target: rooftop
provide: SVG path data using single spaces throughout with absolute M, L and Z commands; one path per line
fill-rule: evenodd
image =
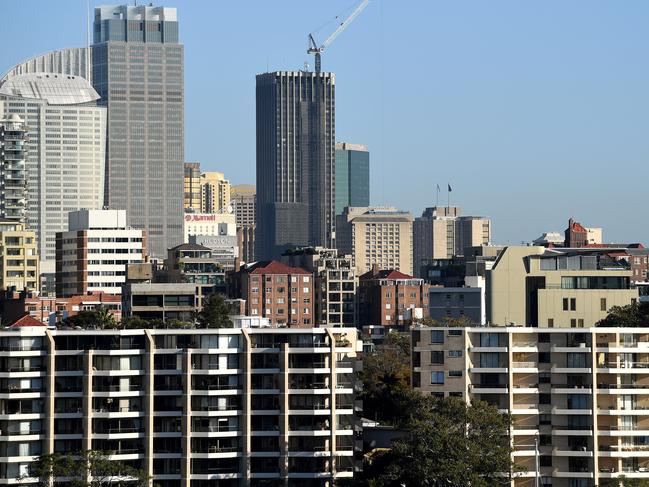
M 100 99 L 99 95 L 85 78 L 75 76 L 51 73 L 35 73 L 33 74 L 21 74 L 9 77 L 0 84 L 0 94 L 22 98 L 43 100 L 52 105 L 73 105 L 93 102 Z
M 311 273 L 301 268 L 289 266 L 278 261 L 260 261 L 251 264 L 243 269 L 244 271 L 250 274 L 301 274 L 310 275 Z

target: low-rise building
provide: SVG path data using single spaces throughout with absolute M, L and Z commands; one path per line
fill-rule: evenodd
M 223 294 L 227 292 L 225 281 L 225 271 L 210 248 L 196 244 L 182 244 L 169 250 L 166 265 L 169 281 L 174 282 L 184 282 L 196 285 L 198 292 L 198 306 L 202 308 L 202 302 L 205 297 L 218 292 Z
M 514 461 L 524 469 L 512 482 L 514 487 L 532 487 L 538 477 L 539 485 L 557 487 L 585 487 L 615 482 L 623 476 L 631 482 L 649 477 L 649 458 L 646 453 L 645 440 L 649 425 L 649 396 L 645 392 L 649 387 L 649 328 L 620 328 L 550 329 L 514 327 L 426 328 L 412 328 L 412 386 L 426 394 L 461 397 L 467 401 L 485 401 L 510 414 L 513 421 L 511 430 Z
M 445 320 L 451 319 L 455 320 L 462 319 L 468 320 L 473 325 L 484 325 L 486 321 L 484 302 L 485 290 L 483 278 L 477 277 L 475 279 L 477 285 L 472 287 L 470 286 L 447 288 L 441 287 L 431 287 L 429 290 L 429 301 L 428 316 L 442 325 Z
M 42 479 L 30 477 L 30 468 L 39 455 L 94 450 L 107 452 L 109 460 L 128 462 L 161 487 L 254 486 L 273 484 L 306 487 L 324 487 L 354 476 L 357 438 L 354 370 L 359 344 L 355 329 L 279 329 L 275 328 L 84 330 L 51 330 L 35 326 L 11 328 L 0 332 L 0 368 L 4 390 L 0 403 L 2 418 L 0 440 L 0 471 L 5 482 L 33 486 L 42 484 Z M 259 320 L 234 319 L 241 326 L 260 324 Z M 55 484 L 70 479 L 53 479 Z
M 129 227 L 126 223 L 126 210 L 80 210 L 68 213 L 68 231 L 56 233 L 56 296 L 63 297 L 88 294 L 90 292 L 101 292 L 115 294 L 120 294 L 122 285 L 126 282 L 126 269 L 129 264 L 143 262 L 146 258 L 147 241 L 145 231 Z
M 359 326 L 403 326 L 428 315 L 428 303 L 430 286 L 422 280 L 395 270 L 380 270 L 376 268 L 360 276 L 357 293 Z
M 38 290 L 40 277 L 39 270 L 39 260 L 35 232 L 25 229 L 24 223 L 11 219 L 0 219 L 0 289 L 16 288 L 17 289 Z
M 356 326 L 356 288 L 357 280 L 350 255 L 343 255 L 336 249 L 328 249 L 321 247 L 307 247 L 290 250 L 283 254 L 282 261 L 291 266 L 302 268 L 312 273 L 314 280 L 315 323 L 320 326 Z
M 628 262 L 618 259 L 616 249 L 607 248 L 551 249 L 535 246 L 510 246 L 502 251 L 487 274 L 487 321 L 496 325 L 513 325 L 548 327 L 589 327 L 606 317 L 613 306 L 622 306 L 630 304 L 638 299 L 638 291 L 631 283 L 631 270 Z
M 101 306 L 110 312 L 117 321 L 121 321 L 121 296 L 100 292 L 83 295 L 64 297 L 45 296 L 35 292 L 10 289 L 0 295 L 0 307 L 1 325 L 6 325 L 14 322 L 23 316 L 28 315 L 49 326 L 55 326 L 67 318 L 73 316 L 83 311 L 94 311 Z
M 301 268 L 291 267 L 278 261 L 261 261 L 250 265 L 243 266 L 236 277 L 237 286 L 239 289 L 240 297 L 246 301 L 246 315 L 255 316 L 262 316 L 268 318 L 273 326 L 301 326 L 310 327 L 314 325 L 314 314 L 313 277 L 311 273 Z
M 122 300 L 122 312 L 125 317 L 131 317 L 136 316 L 146 320 L 159 321 L 176 320 L 188 322 L 194 322 L 196 315 L 200 310 L 199 303 L 199 292 L 197 284 L 183 283 L 128 283 L 123 287 Z

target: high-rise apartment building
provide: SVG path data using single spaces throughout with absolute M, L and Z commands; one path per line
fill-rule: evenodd
M 0 289 L 7 289 L 14 286 L 17 290 L 39 291 L 39 261 L 35 233 L 26 229 L 24 223 L 13 219 L 0 219 Z
M 376 265 L 381 269 L 394 269 L 408 274 L 412 274 L 412 217 L 410 213 L 396 210 L 392 207 L 348 207 L 337 218 L 337 247 L 340 252 L 351 255 L 354 267 L 358 275 L 368 272 Z
M 56 296 L 63 297 L 98 292 L 120 294 L 122 285 L 126 282 L 126 268 L 128 264 L 143 262 L 146 256 L 147 241 L 145 231 L 127 226 L 126 212 L 122 210 L 80 210 L 69 214 L 68 232 L 58 232 L 56 236 Z
M 107 330 L 47 330 L 45 326 L 7 329 L 0 338 L 1 370 L 7 391 L 0 400 L 2 423 L 0 470 L 6 482 L 32 486 L 41 485 L 43 480 L 29 476 L 31 465 L 39 455 L 94 450 L 107 453 L 109 459 L 127 463 L 139 469 L 158 487 L 257 486 L 272 484 L 306 487 L 323 487 L 354 476 L 356 433 L 354 378 L 356 354 L 358 348 L 356 329 L 283 329 L 271 328 Z
M 108 108 L 105 203 L 109 208 L 127 210 L 129 226 L 145 229 L 150 240 L 150 251 L 155 257 L 164 258 L 168 249 L 182 242 L 184 139 L 184 90 L 183 71 L 184 59 L 183 46 L 179 42 L 176 8 L 122 5 L 96 7 L 94 19 L 94 44 L 92 48 L 93 85 L 102 98 L 100 103 Z
M 196 162 L 185 162 L 184 167 L 184 208 L 185 212 L 193 212 L 197 213 L 201 212 L 201 186 L 200 163 Z
M 27 206 L 27 173 L 26 160 L 28 151 L 26 146 L 27 134 L 27 129 L 22 119 L 14 113 L 4 119 L 0 119 L 0 218 L 25 222 Z
M 257 160 L 256 164 L 257 198 L 256 257 L 263 259 L 278 258 L 286 249 L 298 246 L 315 246 L 334 247 L 335 233 L 335 200 L 334 185 L 335 163 L 335 77 L 333 73 L 318 73 L 302 71 L 279 71 L 257 75 L 256 82 Z
M 618 479 L 624 477 L 628 483 L 649 477 L 649 459 L 645 444 L 646 432 L 649 428 L 649 397 L 645 392 L 649 386 L 649 328 L 624 328 L 548 329 L 516 327 L 478 327 L 474 328 L 412 328 L 412 386 L 426 394 L 461 397 L 467 401 L 486 401 L 512 416 L 511 440 L 514 450 L 512 460 L 523 468 L 523 472 L 515 475 L 511 485 L 515 487 L 549 486 L 556 487 L 587 487 L 619 484 Z
M 416 276 L 425 277 L 422 273 L 422 267 L 434 260 L 451 259 L 457 256 L 463 256 L 467 248 L 489 245 L 491 238 L 491 222 L 489 218 L 472 216 L 461 216 L 460 208 L 447 206 L 443 207 L 436 206 L 424 210 L 421 217 L 416 218 L 413 224 L 413 243 L 414 271 Z
M 487 322 L 496 325 L 516 325 L 540 327 L 591 327 L 607 316 L 612 307 L 628 305 L 638 300 L 638 289 L 631 285 L 632 270 L 629 261 L 617 258 L 622 249 L 609 248 L 553 249 L 531 246 L 511 246 L 505 248 L 498 256 L 491 269 L 486 271 L 486 292 Z
M 282 261 L 288 265 L 304 269 L 312 273 L 314 281 L 314 297 L 315 305 L 314 324 L 319 326 L 352 327 L 357 326 L 356 297 L 357 279 L 350 255 L 343 255 L 336 249 L 328 249 L 320 247 L 309 247 L 287 250 L 282 256 Z
M 215 172 L 205 172 L 200 175 L 201 203 L 201 213 L 214 213 L 226 211 L 230 205 L 231 192 L 230 183 L 225 177 L 223 173 Z
M 360 144 L 352 144 L 344 142 L 335 144 L 335 211 L 336 215 L 341 215 L 345 207 L 366 207 L 370 205 L 370 163 L 369 152 L 365 146 Z
M 256 190 L 254 185 L 239 185 L 231 187 L 231 204 L 234 210 L 236 217 L 237 235 L 239 247 L 239 254 L 243 262 L 253 262 L 255 258 L 256 204 Z
M 104 194 L 105 152 L 106 138 L 106 108 L 97 106 L 99 96 L 87 80 L 78 76 L 49 73 L 9 75 L 0 82 L 0 111 L 4 116 L 19 115 L 27 126 L 26 154 L 27 202 L 26 226 L 36 232 L 43 271 L 49 273 L 54 271 L 56 232 L 67 230 L 67 213 L 84 208 L 91 209 L 102 209 Z

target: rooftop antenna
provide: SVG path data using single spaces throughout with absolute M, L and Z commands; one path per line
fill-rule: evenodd
M 367 6 L 370 0 L 362 0 L 360 4 L 356 8 L 345 20 L 341 22 L 333 33 L 319 46 L 317 44 L 311 32 L 308 36 L 309 46 L 307 50 L 307 54 L 315 54 L 315 73 L 321 73 L 321 54 L 335 39 Z

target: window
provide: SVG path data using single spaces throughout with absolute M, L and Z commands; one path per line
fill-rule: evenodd
M 552 467 L 552 456 L 545 455 L 541 455 L 539 459 L 539 463 L 540 467 Z
M 448 333 L 449 336 L 462 336 L 462 330 L 458 329 L 454 330 L 449 330 Z
M 548 327 L 550 328 L 554 326 L 554 319 L 550 318 L 548 320 Z
M 571 319 L 570 322 L 571 327 L 574 328 L 577 326 L 577 320 L 575 319 Z
M 462 377 L 462 370 L 451 370 L 448 372 L 448 376 L 451 377 Z
M 550 352 L 539 352 L 538 355 L 538 362 L 541 363 L 550 363 L 551 359 Z
M 587 396 L 582 394 L 570 394 L 567 398 L 567 403 L 568 409 L 587 409 Z
M 583 328 L 584 326 L 584 319 L 578 319 L 577 326 Z
M 601 298 L 600 301 L 600 310 L 603 311 L 607 311 L 607 302 L 606 298 Z
M 576 298 L 570 298 L 570 309 L 571 311 L 575 311 L 576 309 Z
M 462 357 L 463 352 L 461 351 L 463 350 L 451 350 L 448 352 L 448 356 L 452 358 L 458 358 Z
M 551 394 L 546 394 L 539 394 L 539 404 L 551 404 Z
M 444 363 L 444 355 L 443 351 L 431 351 L 431 365 L 443 365 Z
M 563 309 L 564 311 L 568 311 L 569 309 L 569 299 L 567 298 L 563 298 Z
M 567 368 L 586 368 L 586 354 L 582 353 L 567 353 Z
M 480 367 L 485 368 L 495 368 L 499 367 L 499 353 L 495 352 L 481 352 L 480 355 Z
M 442 330 L 432 330 L 431 333 L 431 344 L 443 344 L 444 342 L 444 335 Z
M 391 305 L 390 303 L 386 303 L 385 305 L 385 309 L 391 309 Z
M 499 347 L 499 333 L 484 333 L 480 335 L 480 347 Z
M 431 384 L 435 385 L 436 384 L 444 384 L 444 372 L 440 371 L 435 371 L 431 372 Z

